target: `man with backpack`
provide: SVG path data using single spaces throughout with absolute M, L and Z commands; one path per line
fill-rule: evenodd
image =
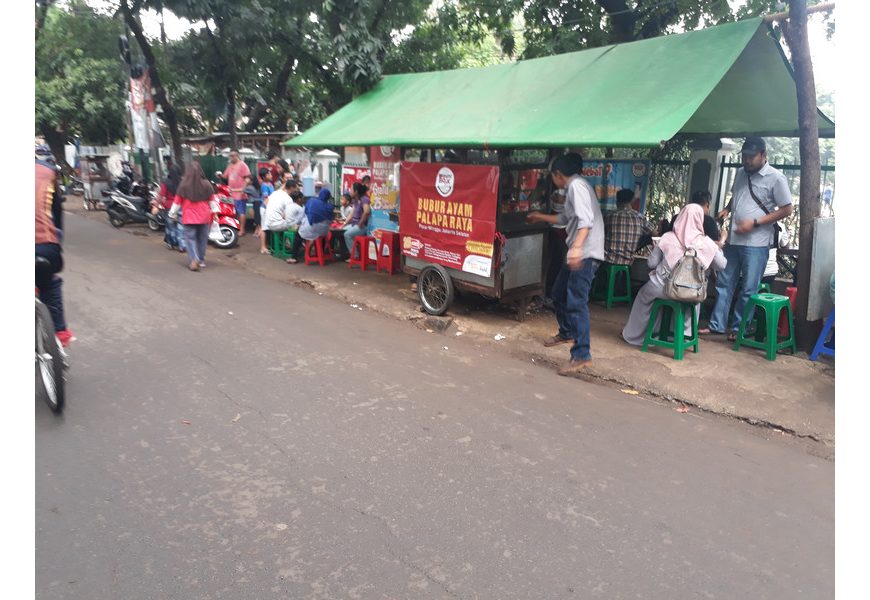
M 777 222 L 793 213 L 793 205 L 790 190 L 785 176 L 767 163 L 765 140 L 759 137 L 747 137 L 742 147 L 742 168 L 737 172 L 732 188 L 732 196 L 729 205 L 719 213 L 719 218 L 731 217 L 728 240 L 723 251 L 728 265 L 719 275 L 716 282 L 717 298 L 707 328 L 700 330 L 700 334 L 725 334 L 727 329 L 729 342 L 735 339 L 745 305 L 750 296 L 756 294 L 767 263 L 770 248 L 775 242 Z M 738 296 L 733 312 L 728 315 L 734 293 Z M 737 290 L 738 281 L 742 281 L 741 288 Z

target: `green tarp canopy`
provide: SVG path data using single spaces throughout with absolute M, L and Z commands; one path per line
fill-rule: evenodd
M 743 137 L 747 135 L 798 136 L 796 88 L 790 65 L 769 27 L 758 18 L 690 32 L 489 67 L 385 76 L 374 88 L 284 145 L 315 147 L 390 145 L 418 148 L 496 147 L 532 148 L 585 146 L 654 147 L 678 134 Z M 833 137 L 834 123 L 819 112 L 820 136 Z

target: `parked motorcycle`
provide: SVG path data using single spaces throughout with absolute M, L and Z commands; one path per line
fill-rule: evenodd
M 151 203 L 150 199 L 139 196 L 125 194 L 115 189 L 109 191 L 105 204 L 108 217 L 110 222 L 114 227 L 119 228 L 128 223 L 147 223 L 151 231 L 158 231 L 166 224 L 159 215 L 151 215 Z
M 232 248 L 237 244 L 240 227 L 239 221 L 236 217 L 234 205 L 230 199 L 223 195 L 218 191 L 218 212 L 214 214 L 214 219 L 209 236 L 209 240 L 222 249 Z
M 85 191 L 84 186 L 83 180 L 74 175 L 70 175 L 70 182 L 66 189 L 68 193 L 75 195 L 83 196 Z
M 134 172 L 130 163 L 126 161 L 122 161 L 122 172 L 121 176 L 113 179 L 110 188 L 128 196 L 139 196 L 146 199 L 155 199 L 157 195 L 157 190 L 151 190 L 148 184 L 143 181 L 136 181 Z

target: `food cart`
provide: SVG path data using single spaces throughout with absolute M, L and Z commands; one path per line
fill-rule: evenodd
M 449 149 L 458 159 L 438 164 L 434 172 L 422 170 L 417 194 L 406 188 L 409 173 L 434 163 L 403 163 L 400 175 L 400 237 L 405 271 L 420 277 L 421 299 L 427 311 L 436 314 L 447 311 L 456 289 L 467 289 L 502 300 L 516 299 L 521 306 L 543 287 L 548 231 L 546 225 L 526 225 L 524 214 L 533 208 L 529 187 L 542 188 L 535 201 L 544 212 L 550 209 L 547 179 L 521 172 L 534 170 L 511 162 L 509 153 L 531 148 L 546 148 L 557 154 L 575 150 L 587 157 L 593 149 L 611 148 L 626 154 L 625 180 L 608 176 L 609 185 L 636 189 L 635 159 L 652 157 L 650 149 L 667 147 L 670 141 L 694 140 L 687 194 L 696 189 L 714 190 L 723 173 L 715 167 L 722 137 L 799 135 L 796 87 L 793 72 L 768 22 L 755 18 L 700 30 L 485 67 L 387 75 L 370 90 L 302 134 L 283 143 L 287 147 L 363 147 L 420 151 L 430 162 L 433 152 Z M 435 186 L 448 187 L 450 175 L 439 176 L 442 167 L 452 170 L 455 192 L 467 193 L 461 170 L 483 166 L 468 158 L 471 152 L 490 154 L 495 150 L 499 157 L 485 177 L 487 201 L 446 199 Z M 834 137 L 834 123 L 820 112 L 817 121 L 820 137 Z M 456 214 L 454 204 L 471 205 L 472 217 Z M 373 186 L 381 159 L 372 151 Z M 470 232 L 456 225 L 455 218 L 471 219 Z M 750 99 L 745 95 L 747 85 L 760 92 Z M 610 194 L 598 194 L 608 209 Z
M 83 206 L 85 210 L 96 210 L 102 207 L 102 203 L 104 196 L 103 192 L 109 190 L 111 185 L 111 176 L 108 166 L 109 155 L 92 154 L 82 156 L 80 161 L 81 175 L 84 189 Z
M 457 289 L 516 304 L 520 321 L 524 320 L 526 309 L 531 298 L 543 294 L 546 274 L 549 226 L 545 224 L 527 224 L 526 217 L 531 210 L 548 210 L 552 184 L 546 172 L 546 154 L 542 163 L 510 164 L 508 152 L 499 152 L 499 165 L 402 162 L 400 169 L 400 190 L 399 225 L 404 272 L 418 277 L 418 293 L 423 310 L 433 315 L 441 315 L 449 309 Z

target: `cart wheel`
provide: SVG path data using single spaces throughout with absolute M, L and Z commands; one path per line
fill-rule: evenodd
M 422 270 L 418 278 L 418 294 L 421 304 L 427 313 L 436 316 L 444 315 L 454 300 L 454 288 L 452 280 L 445 268 L 439 265 L 429 265 Z

